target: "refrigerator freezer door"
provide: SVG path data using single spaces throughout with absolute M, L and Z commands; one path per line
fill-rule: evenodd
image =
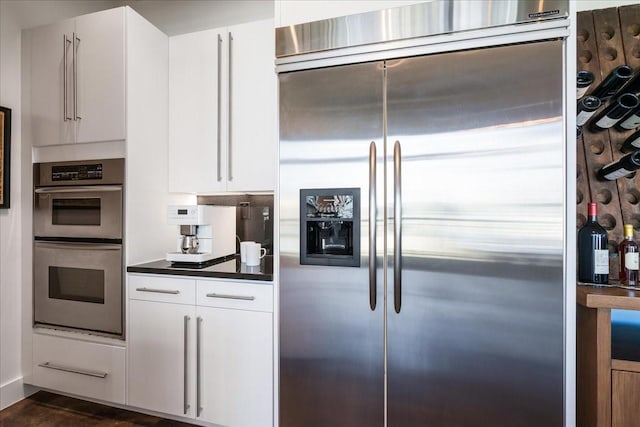
M 284 74 L 280 74 L 280 284 L 280 427 L 382 426 L 384 421 L 383 308 L 382 243 L 383 233 L 382 196 L 377 196 L 378 208 L 373 223 L 378 223 L 377 242 L 378 267 L 374 271 L 378 290 L 371 301 L 369 222 L 370 182 L 383 192 L 383 63 L 379 62 Z M 359 266 L 300 265 L 300 219 L 301 189 L 339 189 L 359 189 L 360 249 Z M 370 162 L 372 141 L 377 148 L 374 161 Z M 377 166 L 378 174 L 370 181 L 371 165 Z
M 388 61 L 388 171 L 399 165 L 400 183 L 388 176 L 389 269 L 400 268 L 401 283 L 395 283 L 395 272 L 388 273 L 388 425 L 405 427 L 440 426 L 559 426 L 563 424 L 563 248 L 564 170 L 562 41 L 551 41 Z M 401 248 L 394 247 L 395 210 L 401 217 Z M 394 165 L 394 145 L 398 140 L 400 163 Z M 401 190 L 401 209 L 393 205 L 397 190 Z M 394 259 L 396 249 L 401 253 L 401 260 Z

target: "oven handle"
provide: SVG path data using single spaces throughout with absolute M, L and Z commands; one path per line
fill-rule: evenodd
M 68 193 L 91 192 L 111 192 L 122 191 L 122 186 L 81 186 L 83 187 L 61 188 L 38 188 L 34 190 L 36 194 L 59 193 Z
M 69 249 L 92 250 L 121 250 L 123 246 L 116 244 L 102 244 L 80 243 L 67 242 L 63 243 L 55 243 L 38 241 L 34 243 L 37 247 L 53 249 Z

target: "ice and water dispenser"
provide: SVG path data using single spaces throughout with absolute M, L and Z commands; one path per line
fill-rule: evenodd
M 313 265 L 344 266 L 360 266 L 360 188 L 334 188 L 332 189 L 300 189 L 300 264 Z

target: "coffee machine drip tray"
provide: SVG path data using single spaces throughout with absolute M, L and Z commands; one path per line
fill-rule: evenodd
M 205 263 L 215 259 L 215 255 L 211 253 L 187 253 L 187 254 L 180 252 L 170 252 L 166 254 L 166 260 L 173 263 L 188 264 L 188 263 L 199 264 Z

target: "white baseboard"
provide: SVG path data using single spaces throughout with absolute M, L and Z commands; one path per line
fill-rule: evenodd
M 4 409 L 9 406 L 25 398 L 38 391 L 38 388 L 28 385 L 23 383 L 23 378 L 21 377 L 7 383 L 0 385 L 0 410 Z

